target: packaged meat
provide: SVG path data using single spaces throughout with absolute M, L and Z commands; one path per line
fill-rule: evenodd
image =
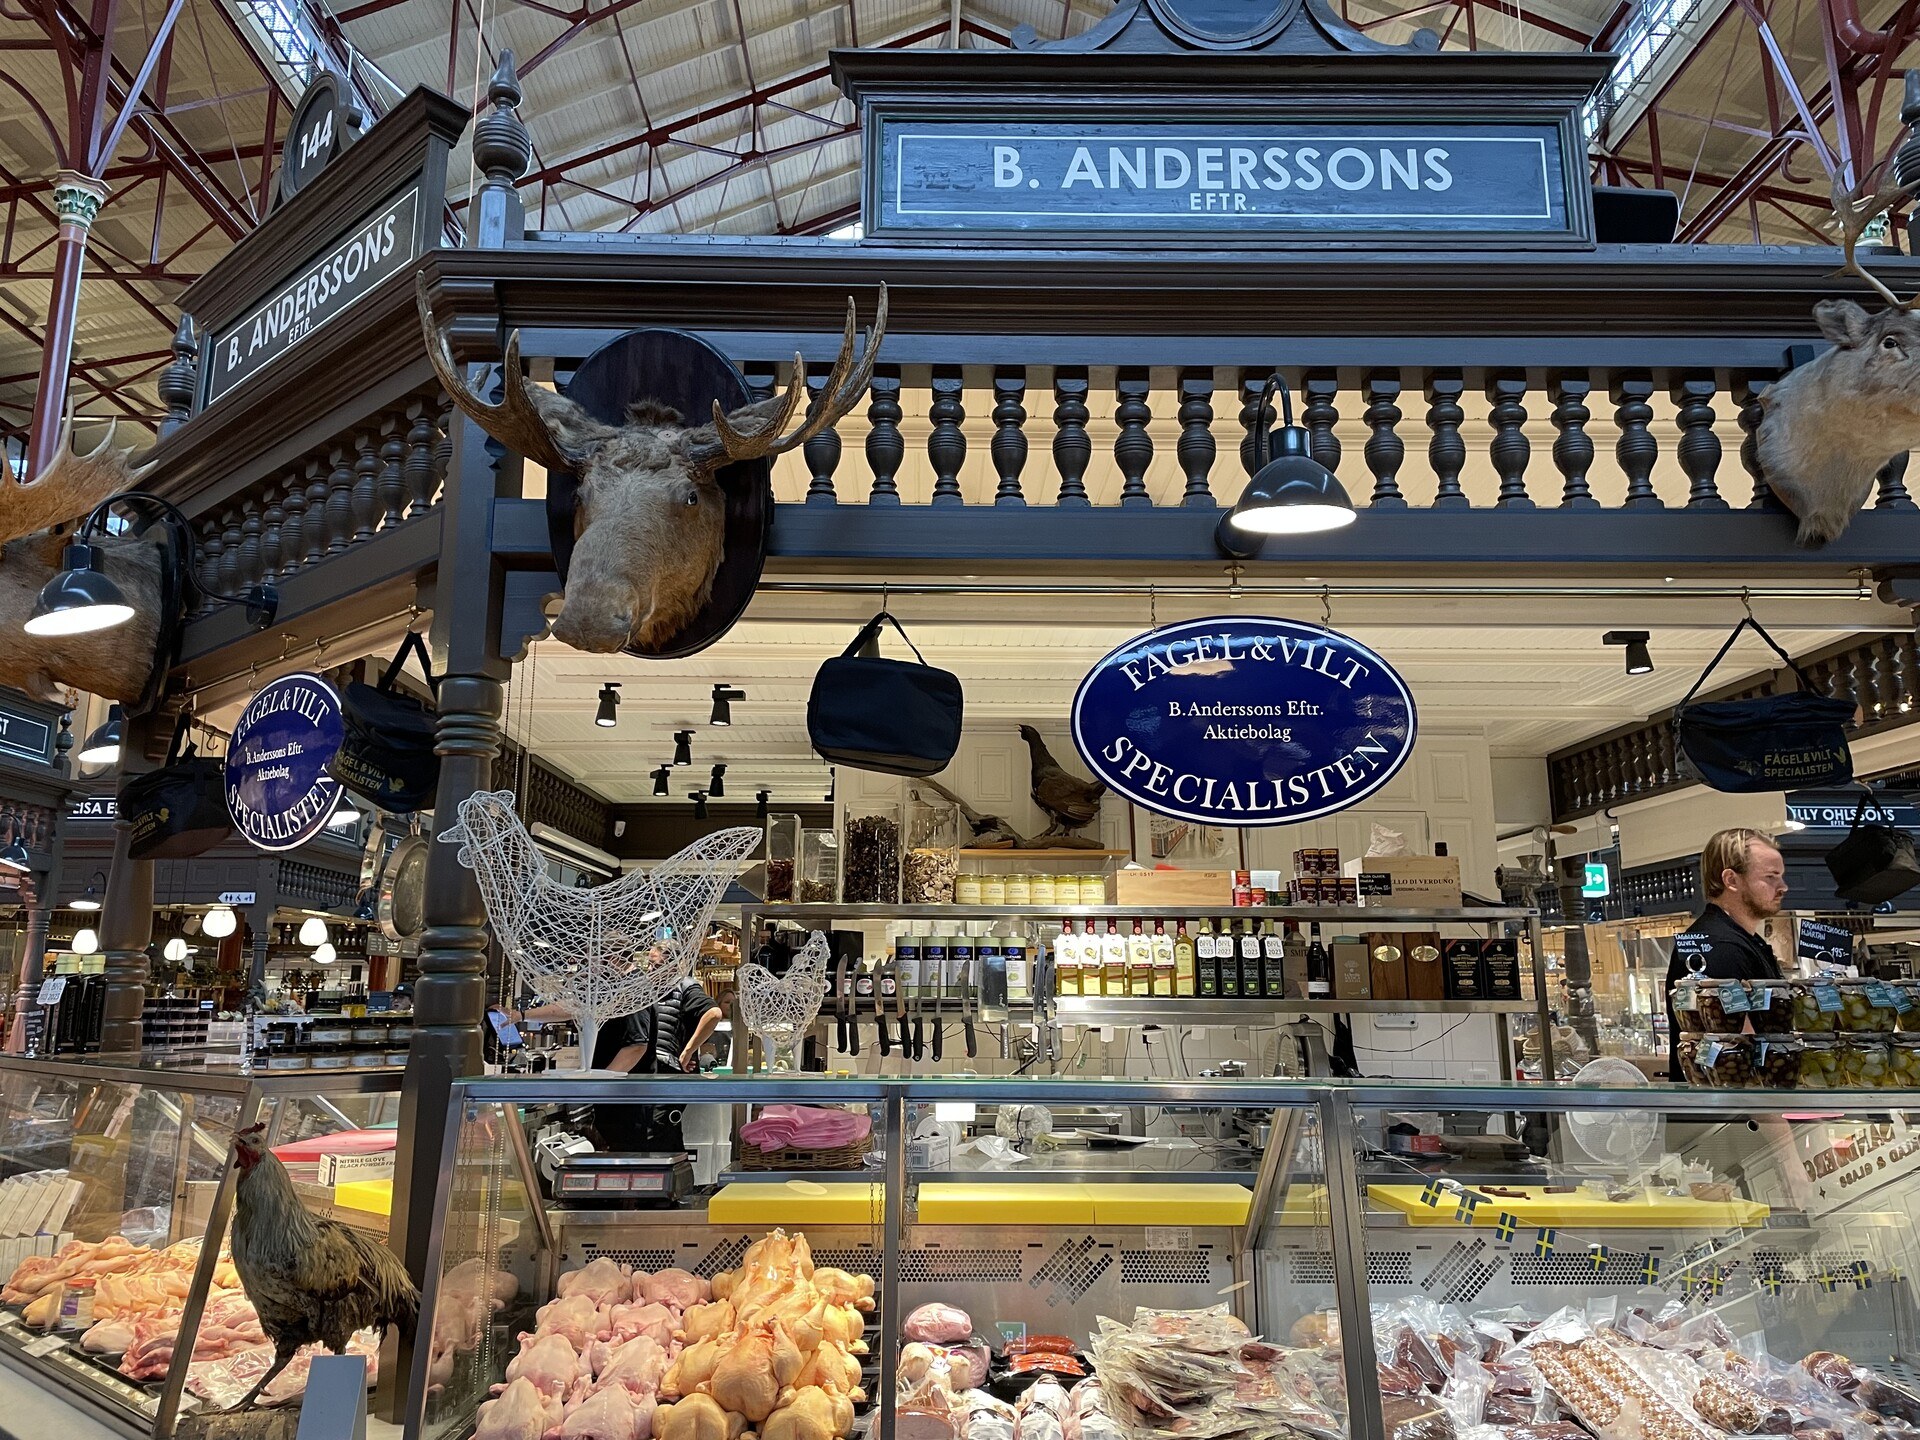
M 1382 1397 L 1383 1430 L 1390 1440 L 1455 1440 L 1456 1430 L 1449 1415 L 1436 1397 L 1428 1395 Z
M 915 1309 L 906 1319 L 902 1330 L 907 1340 L 932 1344 L 953 1345 L 965 1343 L 972 1334 L 973 1322 L 966 1312 L 950 1305 L 930 1302 Z
M 1802 1358 L 1801 1366 L 1809 1376 L 1834 1394 L 1851 1397 L 1858 1387 L 1859 1381 L 1855 1368 L 1847 1357 L 1830 1351 L 1815 1351 Z
M 1037 1351 L 1013 1357 L 1010 1362 L 1009 1371 L 1016 1375 L 1042 1371 L 1057 1375 L 1080 1378 L 1087 1374 L 1085 1366 L 1077 1357 L 1048 1351 Z
M 1298 1318 L 1289 1330 L 1288 1343 L 1297 1347 L 1335 1345 L 1340 1343 L 1340 1319 L 1337 1310 L 1311 1312 Z
M 1038 1353 L 1074 1354 L 1078 1348 L 1069 1337 L 1061 1335 L 1030 1335 L 1019 1339 L 1009 1341 L 1005 1347 L 1005 1352 L 1010 1358 Z M 971 1324 L 970 1320 L 967 1328 L 970 1333 Z M 965 1332 L 959 1338 L 967 1338 Z

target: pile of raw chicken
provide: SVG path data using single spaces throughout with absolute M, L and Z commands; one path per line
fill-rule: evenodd
M 705 1281 L 679 1269 L 644 1275 L 603 1257 L 561 1278 L 556 1299 L 536 1312 L 536 1330 L 525 1334 L 496 1397 L 481 1406 L 475 1440 L 734 1440 L 750 1431 L 761 1440 L 836 1440 L 851 1433 L 859 1386 L 865 1315 L 873 1309 L 873 1278 L 815 1264 L 804 1236 L 775 1230 L 748 1248 L 739 1267 Z

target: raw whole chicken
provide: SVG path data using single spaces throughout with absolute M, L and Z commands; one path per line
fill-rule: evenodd
M 743 1415 L 755 1426 L 765 1420 L 775 1408 L 781 1387 L 790 1382 L 799 1369 L 799 1354 L 788 1339 L 784 1350 L 794 1361 L 784 1376 L 778 1373 L 773 1329 L 755 1329 L 738 1336 L 716 1362 L 709 1384 L 709 1393 L 726 1409 Z
M 837 1415 L 835 1396 L 818 1387 L 808 1387 L 790 1393 L 792 1397 L 769 1417 L 760 1432 L 761 1440 L 832 1440 L 843 1431 L 841 1418 Z M 844 1426 L 850 1430 L 852 1420 L 851 1405 L 842 1396 L 838 1403 L 846 1407 Z
M 650 1400 L 656 1394 L 668 1364 L 666 1352 L 651 1337 L 641 1336 L 607 1352 L 603 1341 L 594 1347 L 597 1352 L 605 1351 L 593 1360 L 595 1378 L 586 1392 L 590 1395 L 618 1385 Z
M 638 1440 L 650 1431 L 655 1402 L 650 1394 L 643 1400 L 637 1400 L 632 1391 L 621 1385 L 613 1385 L 590 1396 L 568 1412 L 558 1431 L 559 1440 Z
M 617 1344 L 643 1335 L 652 1339 L 664 1349 L 677 1339 L 675 1314 L 665 1306 L 653 1303 L 613 1305 L 607 1315 L 608 1339 Z
M 668 1269 L 649 1276 L 635 1276 L 636 1285 L 646 1301 L 668 1306 L 677 1311 L 684 1311 L 711 1298 L 710 1283 L 681 1269 Z
M 829 1267 L 817 1270 L 811 1278 L 814 1289 L 829 1303 L 850 1304 L 864 1312 L 871 1312 L 874 1308 L 875 1281 L 871 1275 L 854 1275 L 841 1269 Z M 966 1329 L 972 1329 L 970 1319 Z
M 523 1338 L 523 1349 L 506 1367 L 506 1376 L 509 1386 L 517 1379 L 527 1379 L 544 1395 L 558 1399 L 573 1385 L 580 1372 L 579 1356 L 573 1343 L 563 1334 L 550 1333 Z
M 548 1429 L 563 1422 L 559 1398 L 544 1396 L 528 1379 L 520 1378 L 511 1382 L 500 1397 L 484 1402 L 479 1408 L 474 1440 L 539 1440 Z
M 536 1311 L 536 1335 L 554 1334 L 565 1336 L 576 1351 L 582 1351 L 593 1340 L 606 1338 L 607 1325 L 595 1301 L 589 1296 L 578 1294 L 550 1302 Z
M 661 1406 L 654 1411 L 653 1440 L 734 1440 L 745 1428 L 745 1416 L 729 1413 L 706 1394 L 694 1394 L 674 1404 Z
M 563 1274 L 556 1284 L 556 1295 L 563 1300 L 581 1294 L 590 1297 L 595 1307 L 627 1302 L 631 1297 L 631 1271 L 609 1258 L 599 1257 L 582 1269 Z
M 677 1337 L 689 1343 L 730 1332 L 735 1327 L 736 1311 L 731 1301 L 719 1300 L 695 1306 L 687 1310 L 682 1318 L 682 1327 Z

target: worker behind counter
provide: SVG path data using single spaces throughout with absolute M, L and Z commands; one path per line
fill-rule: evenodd
M 1701 854 L 1701 880 L 1707 905 L 1687 929 L 1675 937 L 1666 980 L 1666 1011 L 1669 1034 L 1669 1075 L 1677 1081 L 1682 1079 L 1677 1053 L 1678 1032 L 1672 998 L 1675 984 L 1692 972 L 1711 979 L 1774 980 L 1782 976 L 1776 956 L 1759 931 L 1764 922 L 1780 913 L 1787 890 L 1782 853 L 1766 834 L 1749 828 L 1733 828 L 1714 833 Z

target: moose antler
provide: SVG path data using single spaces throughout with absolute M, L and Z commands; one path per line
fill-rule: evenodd
M 744 433 L 731 425 L 717 400 L 713 407 L 714 424 L 722 452 L 730 462 L 766 458 L 790 451 L 832 426 L 847 414 L 868 389 L 885 329 L 888 303 L 887 287 L 880 285 L 875 322 L 867 332 L 865 348 L 857 368 L 853 360 L 857 325 L 855 301 L 849 296 L 842 346 L 823 388 L 821 399 L 799 428 L 789 433 L 786 429 L 807 393 L 807 372 L 803 358 L 796 352 L 790 383 L 781 408 L 758 429 Z
M 62 523 L 81 519 L 112 494 L 135 487 L 153 468 L 152 463 L 136 467 L 129 464 L 134 447 L 112 448 L 117 424 L 110 422 L 104 439 L 91 451 L 82 456 L 71 449 L 73 423 L 70 416 L 62 425 L 54 450 L 54 458 L 31 483 L 23 484 L 8 477 L 0 478 L 0 542 L 26 536 Z
M 1833 177 L 1831 189 L 1835 226 L 1839 233 L 1843 254 L 1842 274 L 1851 274 L 1863 280 L 1893 308 L 1902 311 L 1910 310 L 1920 295 L 1903 301 L 1888 287 L 1858 262 L 1856 249 L 1866 227 L 1873 219 L 1913 193 L 1914 185 L 1876 184 L 1869 194 L 1868 187 L 1875 172 L 1870 172 L 1851 187 L 1843 187 L 1839 173 Z
M 580 456 L 568 454 L 555 438 L 542 413 L 537 389 L 521 372 L 519 330 L 513 330 L 507 341 L 503 362 L 505 380 L 503 401 L 496 406 L 472 391 L 455 362 L 445 334 L 434 317 L 424 276 L 420 278 L 415 289 L 428 355 L 450 400 L 499 443 L 551 471 L 574 472 L 580 467 Z

